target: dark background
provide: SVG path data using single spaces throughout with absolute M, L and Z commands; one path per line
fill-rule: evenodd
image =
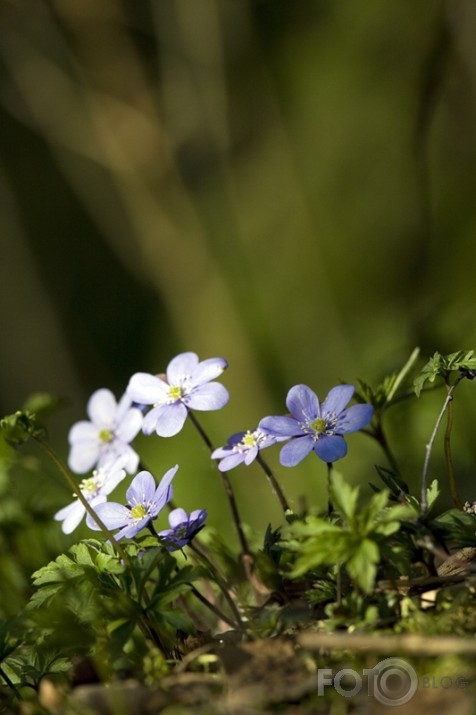
M 436 349 L 443 353 L 475 345 L 476 6 L 472 0 L 129 0 L 0 0 L 0 253 L 0 404 L 2 415 L 18 409 L 32 391 L 44 390 L 63 397 L 66 403 L 50 423 L 50 438 L 64 457 L 71 422 L 84 417 L 86 400 L 94 388 L 109 387 L 120 397 L 133 371 L 161 372 L 175 353 L 192 349 L 202 358 L 218 355 L 230 360 L 223 379 L 232 397 L 224 411 L 203 415 L 203 422 L 217 446 L 235 431 L 253 427 L 264 414 L 282 414 L 288 388 L 303 381 L 323 397 L 332 385 L 360 377 L 374 384 L 403 363 L 417 344 L 426 360 Z M 158 477 L 176 461 L 182 466 L 176 488 L 187 509 L 212 505 L 212 523 L 225 525 L 229 522 L 218 479 L 190 426 L 174 440 L 143 439 L 146 458 Z M 413 408 L 401 406 L 389 423 L 395 450 L 410 478 L 418 481 L 427 441 L 444 395 L 440 391 Z M 462 386 L 456 406 L 455 460 L 464 498 L 473 498 L 475 408 L 472 384 Z M 296 469 L 280 473 L 290 497 L 322 498 L 326 466 L 311 457 Z M 264 477 L 243 468 L 232 475 L 248 521 L 262 529 L 262 503 L 268 499 Z M 364 436 L 349 437 L 349 458 L 338 468 L 364 484 L 375 477 L 372 465 L 385 459 Z M 432 476 L 445 477 L 437 448 Z M 70 499 L 66 488 L 56 487 L 60 504 Z M 271 496 L 269 506 L 273 519 L 279 514 Z M 274 467 L 279 452 L 268 450 Z

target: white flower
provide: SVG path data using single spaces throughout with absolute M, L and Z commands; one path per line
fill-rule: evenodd
M 107 497 L 124 478 L 127 474 L 124 468 L 124 463 L 127 457 L 122 456 L 98 469 L 94 470 L 91 477 L 83 479 L 79 485 L 79 489 L 84 497 L 93 508 L 99 504 L 107 501 Z M 86 509 L 80 500 L 76 497 L 73 502 L 60 510 L 54 515 L 54 519 L 63 522 L 62 526 L 62 530 L 65 534 L 69 534 L 77 528 L 86 513 Z
M 148 435 L 155 431 L 160 437 L 172 437 L 181 431 L 190 409 L 207 411 L 220 409 L 228 402 L 229 394 L 224 386 L 214 381 L 228 367 L 224 358 L 210 358 L 200 362 L 198 357 L 193 351 L 180 354 L 171 360 L 167 367 L 165 379 L 146 373 L 137 373 L 131 377 L 126 393 L 137 403 L 154 406 L 144 417 L 143 432 Z
M 122 456 L 127 456 L 124 466 L 127 472 L 131 473 L 137 470 L 139 459 L 137 454 L 129 444 L 141 429 L 143 417 L 141 411 L 137 408 L 132 406 L 132 401 L 126 393 L 117 404 L 114 394 L 109 389 L 99 389 L 92 394 L 87 405 L 87 411 L 90 421 L 83 420 L 74 424 L 70 430 L 69 435 L 70 451 L 68 459 L 68 463 L 71 470 L 76 473 L 83 474 L 89 471 L 95 466 L 100 467 Z

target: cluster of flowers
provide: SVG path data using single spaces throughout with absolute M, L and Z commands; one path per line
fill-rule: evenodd
M 137 473 L 126 492 L 127 506 L 106 500 L 109 495 L 128 473 L 133 474 L 139 469 L 139 456 L 130 444 L 141 430 L 146 436 L 155 433 L 162 437 L 173 437 L 182 429 L 190 410 L 207 411 L 221 409 L 229 401 L 229 393 L 223 385 L 214 381 L 228 367 L 224 358 L 212 358 L 201 361 L 194 352 L 186 352 L 177 356 L 169 363 L 165 375 L 156 376 L 146 373 L 137 373 L 132 376 L 124 396 L 118 402 L 108 389 L 97 390 L 91 397 L 87 406 L 88 421 L 80 421 L 71 428 L 69 435 L 70 451 L 68 462 L 73 473 L 82 474 L 95 470 L 78 485 L 82 494 L 108 529 L 118 530 L 115 539 L 132 538 L 142 529 L 150 525 L 173 496 L 172 480 L 178 469 L 178 464 L 167 471 L 157 487 L 151 472 L 142 470 Z M 212 458 L 219 460 L 218 469 L 224 473 L 242 463 L 250 465 L 262 449 L 287 440 L 280 453 L 280 464 L 289 467 L 297 465 L 312 451 L 328 464 L 345 456 L 348 449 L 343 435 L 362 429 L 372 419 L 373 409 L 369 404 L 356 404 L 346 408 L 355 390 L 351 384 L 333 387 L 322 404 L 307 385 L 296 385 L 289 390 L 286 401 L 289 415 L 264 417 L 255 429 L 234 434 L 225 446 L 213 451 Z M 170 551 L 187 545 L 203 526 L 207 516 L 205 508 L 187 513 L 181 508 L 174 508 L 169 515 L 169 528 L 157 534 Z M 76 498 L 72 503 L 57 512 L 54 519 L 62 522 L 62 532 L 71 533 L 80 523 L 87 512 L 82 503 Z M 99 529 L 96 523 L 88 513 L 86 523 L 91 529 Z

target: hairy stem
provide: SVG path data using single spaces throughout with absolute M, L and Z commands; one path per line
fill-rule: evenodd
M 226 473 L 227 472 L 219 472 L 226 494 L 232 514 L 233 520 L 238 536 L 240 544 L 242 556 L 251 554 L 244 532 L 238 508 L 231 483 Z M 215 450 L 209 438 L 193 413 L 189 409 L 188 415 L 192 423 L 195 427 L 211 453 Z
M 291 510 L 288 502 L 280 485 L 271 469 L 265 460 L 261 456 L 259 452 L 256 459 L 265 473 L 272 489 L 279 501 L 284 513 Z
M 331 480 L 333 467 L 333 463 L 327 463 L 327 516 L 331 516 L 333 509 L 333 505 L 331 499 Z
M 428 508 L 427 493 L 428 471 L 430 457 L 438 430 L 445 413 L 452 400 L 455 389 L 464 376 L 460 375 L 453 384 L 448 386 L 447 395 L 437 419 L 429 441 L 426 447 L 426 451 L 421 480 L 421 491 L 420 516 L 424 516 Z
M 20 692 L 15 685 L 1 667 L 0 668 L 0 676 L 5 682 L 19 700 L 23 699 L 21 694 Z
M 453 403 L 451 399 L 448 404 L 447 413 L 447 421 L 444 438 L 444 448 L 447 467 L 448 477 L 451 496 L 456 507 L 463 509 L 463 503 L 458 494 L 451 449 L 451 435 L 453 423 Z
M 189 584 L 192 594 L 205 606 L 211 611 L 221 620 L 234 628 L 238 625 L 214 604 L 201 594 L 198 590 L 193 584 Z
M 239 630 L 243 630 L 244 628 L 240 613 L 234 601 L 229 592 L 225 579 L 218 573 L 218 569 L 206 554 L 194 544 L 192 542 L 188 547 L 202 560 L 203 560 L 211 571 L 213 575 L 215 582 L 222 593 L 230 608 L 235 618 L 235 622 L 233 625 L 237 627 Z

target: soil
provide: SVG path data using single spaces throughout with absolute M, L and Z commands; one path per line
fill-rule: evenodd
M 40 701 L 51 715 L 207 715 L 341 715 L 345 713 L 376 715 L 429 715 L 438 710 L 448 715 L 473 715 L 476 711 L 476 690 L 469 671 L 461 678 L 442 676 L 437 664 L 449 654 L 464 653 L 476 658 L 476 644 L 470 638 L 376 635 L 368 634 L 354 635 L 346 633 L 319 633 L 312 627 L 289 635 L 246 642 L 234 642 L 228 639 L 212 644 L 202 644 L 190 651 L 171 673 L 163 677 L 157 685 L 145 686 L 131 679 L 106 686 L 100 683 L 81 684 L 66 694 L 51 681 L 45 680 L 40 691 Z M 324 694 L 318 694 L 318 669 L 328 661 L 334 675 L 342 668 L 353 668 L 357 672 L 364 667 L 373 667 L 390 653 L 394 657 L 403 658 L 424 673 L 437 673 L 437 676 L 420 676 L 415 695 L 405 703 L 388 702 L 377 692 L 376 697 L 368 694 L 365 676 L 359 693 L 350 697 L 340 694 L 331 686 L 326 686 Z M 345 685 L 350 691 L 355 683 Z

